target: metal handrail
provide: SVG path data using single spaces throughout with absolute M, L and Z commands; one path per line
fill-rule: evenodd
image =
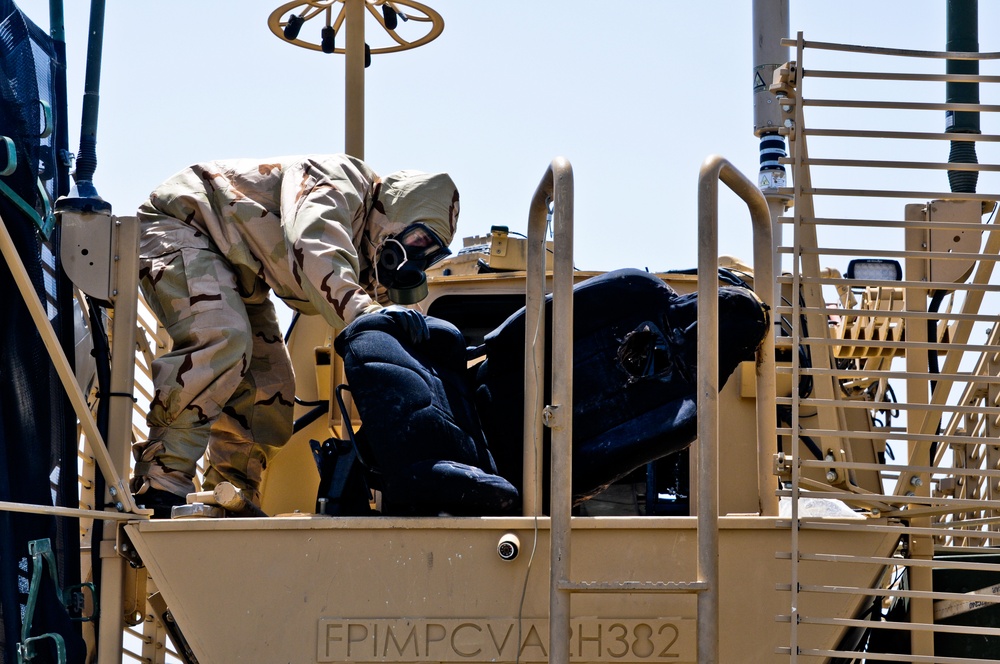
M 542 433 L 544 424 L 553 429 L 553 475 L 570 445 L 561 446 L 560 441 L 570 441 L 572 436 L 571 417 L 561 421 L 559 407 L 566 404 L 565 412 L 570 411 L 572 402 L 572 307 L 573 263 L 572 259 L 573 185 L 572 167 L 566 159 L 557 156 L 547 169 L 532 198 L 529 215 L 526 287 L 525 340 L 525 375 L 524 426 L 523 515 L 540 516 L 543 461 Z M 543 401 L 545 318 L 545 240 L 549 203 L 553 204 L 554 245 L 553 338 L 560 340 L 559 353 L 553 353 L 552 397 L 554 405 L 545 408 Z M 569 485 L 562 487 L 553 476 L 552 505 L 563 498 L 558 492 L 570 491 Z M 566 456 L 566 469 L 571 468 L 571 458 Z
M 707 584 L 707 590 L 698 595 L 698 631 L 697 642 L 699 662 L 719 662 L 719 561 L 718 424 L 719 420 L 718 333 L 718 281 L 712 277 L 718 270 L 718 181 L 722 181 L 749 206 L 753 228 L 754 282 L 758 297 L 771 309 L 774 300 L 774 290 L 771 219 L 767 201 L 756 185 L 720 155 L 707 157 L 701 168 L 698 188 L 699 230 L 698 257 L 698 345 L 697 396 L 698 445 L 697 454 L 698 582 Z M 774 491 L 768 488 L 774 481 L 771 469 L 772 449 L 776 444 L 774 349 L 774 330 L 771 324 L 758 351 L 757 393 L 758 491 L 761 515 L 777 515 L 777 499 Z
M 569 566 L 572 493 L 572 469 L 573 271 L 573 176 L 571 164 L 564 158 L 558 157 L 551 162 L 533 196 L 529 214 L 526 289 L 524 440 L 523 512 L 527 516 L 540 516 L 543 460 L 543 424 L 551 429 L 550 539 L 551 573 L 549 625 L 550 662 L 569 662 L 570 610 Z M 553 206 L 554 248 L 553 271 L 552 404 L 543 407 L 545 347 L 545 237 L 550 202 Z

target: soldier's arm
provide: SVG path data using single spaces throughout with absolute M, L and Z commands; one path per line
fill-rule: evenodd
M 359 284 L 359 264 L 358 253 L 352 239 L 352 229 L 363 223 L 365 193 L 371 185 L 370 178 L 349 161 L 325 162 L 307 159 L 286 169 L 283 177 L 281 193 L 281 213 L 283 229 L 289 248 L 293 274 L 312 304 L 335 329 L 341 329 L 360 315 L 381 308 Z

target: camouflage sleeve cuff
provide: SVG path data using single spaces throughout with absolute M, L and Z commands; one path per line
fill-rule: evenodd
M 379 303 L 375 301 L 371 301 L 370 303 L 355 314 L 354 318 L 356 318 L 366 314 L 377 312 L 383 308 Z

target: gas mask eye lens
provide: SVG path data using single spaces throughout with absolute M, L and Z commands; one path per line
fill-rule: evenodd
M 424 224 L 418 222 L 406 227 L 396 238 L 406 249 L 409 260 L 423 260 L 422 270 L 451 253 L 436 234 Z
M 405 236 L 403 243 L 408 247 L 419 248 L 425 248 L 439 243 L 426 231 L 419 226 L 411 228 L 413 229 Z

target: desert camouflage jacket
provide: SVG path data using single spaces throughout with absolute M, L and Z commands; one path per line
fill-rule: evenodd
M 154 190 L 138 214 L 143 224 L 141 253 L 145 257 L 170 252 L 181 246 L 197 246 L 219 251 L 236 270 L 238 285 L 245 300 L 266 298 L 268 287 L 295 309 L 307 314 L 320 314 L 338 331 L 361 314 L 378 309 L 371 267 L 377 245 L 388 235 L 399 231 L 414 220 L 427 222 L 447 243 L 453 237 L 458 214 L 458 192 L 446 174 L 428 175 L 409 170 L 388 176 L 384 193 L 382 181 L 365 163 L 347 155 L 310 155 L 261 160 L 224 160 L 194 165 L 176 174 Z M 409 191 L 420 191 L 420 196 L 405 197 Z

